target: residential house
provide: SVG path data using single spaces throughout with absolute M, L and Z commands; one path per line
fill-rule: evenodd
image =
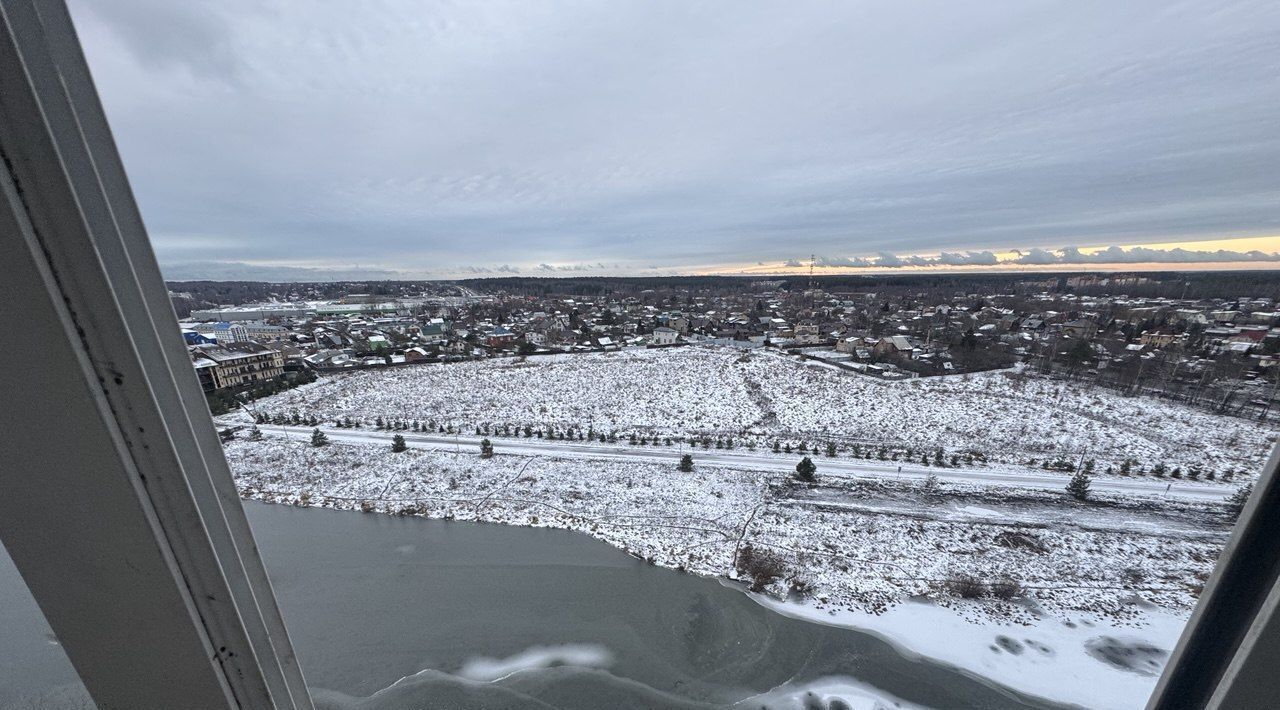
M 1096 334 L 1098 330 L 1098 325 L 1094 321 L 1083 319 L 1078 319 L 1064 323 L 1061 327 L 1064 334 L 1075 338 L 1086 339 L 1092 339 Z
M 676 329 L 669 327 L 658 327 L 653 330 L 652 337 L 653 344 L 658 345 L 671 345 L 676 343 L 679 337 L 679 333 Z
M 496 326 L 487 333 L 484 341 L 487 346 L 491 348 L 503 348 L 509 346 L 514 342 L 516 337 L 514 332 L 503 326 Z
M 886 337 L 879 340 L 872 349 L 873 354 L 880 356 L 891 355 L 899 355 L 910 357 L 914 348 L 909 337 L 901 335 Z

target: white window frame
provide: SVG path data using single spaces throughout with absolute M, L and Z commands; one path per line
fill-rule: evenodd
M 0 0 L 0 279 L 5 297 L 0 305 L 0 328 L 12 335 L 0 355 L 5 390 L 0 412 L 0 537 L 93 699 L 101 708 L 312 708 L 312 704 L 221 448 L 71 21 L 63 0 Z

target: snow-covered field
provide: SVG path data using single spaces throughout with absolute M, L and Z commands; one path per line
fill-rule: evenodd
M 781 610 L 875 631 L 918 653 L 938 657 L 1028 692 L 1096 707 L 1127 707 L 1114 699 L 1138 697 L 1151 687 L 1176 634 L 1167 622 L 1145 630 L 1157 618 L 1186 618 L 1224 540 L 1230 521 L 1213 504 L 1100 497 L 1087 505 L 1053 492 L 945 484 L 930 488 L 918 482 L 822 480 L 814 487 L 795 487 L 778 474 L 709 466 L 684 474 L 668 464 L 499 454 L 488 460 L 469 450 L 461 453 L 415 449 L 393 454 L 387 446 L 340 444 L 312 447 L 305 437 L 271 435 L 255 442 L 238 437 L 225 448 L 243 496 L 271 502 L 581 530 L 653 563 L 709 576 L 738 578 L 733 555 L 745 546 L 772 552 L 784 566 L 783 575 L 766 587 L 766 593 L 784 599 L 794 587 L 806 588 L 805 599 Z M 1012 580 L 1021 588 L 1010 600 L 961 601 L 947 584 L 960 574 L 986 581 Z M 942 648 L 937 637 L 916 638 L 899 609 L 923 603 L 956 623 Z M 1118 671 L 1095 646 L 1120 636 L 1150 646 L 1150 665 Z M 1082 686 L 1077 676 L 1095 672 L 1116 682 Z M 1092 624 L 1108 632 L 1065 631 Z M 1070 673 L 1055 673 L 1057 657 Z M 973 651 L 954 659 L 957 647 Z M 1016 642 L 992 641 L 1006 635 Z
M 1260 467 L 1276 435 L 1246 420 L 1209 414 L 1185 406 L 1012 372 L 888 382 L 808 365 L 780 353 L 689 347 L 541 359 L 489 361 L 365 371 L 329 377 L 256 403 L 257 414 L 315 416 L 326 426 L 350 417 L 369 428 L 378 417 L 451 431 L 538 429 L 615 434 L 622 441 L 590 447 L 517 446 L 494 434 L 498 455 L 484 460 L 470 443 L 456 452 L 418 448 L 394 454 L 386 444 L 339 442 L 316 448 L 290 427 L 267 427 L 264 439 L 250 442 L 244 430 L 225 448 L 242 495 L 270 502 L 579 530 L 657 564 L 709 576 L 748 581 L 754 574 L 734 564 L 747 547 L 781 567 L 757 598 L 785 613 L 869 630 L 905 647 L 1027 692 L 1090 707 L 1134 707 L 1148 694 L 1228 535 L 1231 520 L 1220 502 L 1166 499 L 1118 492 L 1132 483 L 1118 479 L 1080 504 L 1061 492 L 1016 485 L 1029 460 L 1094 458 L 1098 475 L 1129 457 L 1149 471 L 1154 464 L 1249 476 Z M 724 456 L 714 466 L 695 463 L 708 450 L 694 446 L 695 471 L 679 473 L 672 460 L 611 455 L 633 432 L 649 440 L 733 437 L 739 448 L 835 442 L 840 460 L 817 455 L 819 484 L 798 487 L 775 468 Z M 874 449 L 980 453 L 976 464 L 1010 479 L 1009 485 L 823 475 L 824 462 L 849 459 L 856 443 L 865 457 Z M 962 599 L 964 581 L 979 583 L 981 600 Z
M 258 410 L 285 415 L 295 411 L 331 422 L 348 416 L 371 424 L 376 416 L 469 430 L 482 425 L 546 426 L 616 433 L 684 437 L 703 435 L 739 437 L 738 443 L 835 441 L 846 451 L 852 443 L 929 451 L 941 446 L 949 455 L 975 449 L 993 461 L 1025 466 L 1029 460 L 1095 458 L 1099 475 L 1129 457 L 1148 470 L 1161 461 L 1171 470 L 1250 474 L 1260 467 L 1277 434 L 1245 419 L 1215 415 L 1175 403 L 1141 397 L 1124 397 L 1105 389 L 1008 372 L 888 382 L 812 366 L 773 351 L 740 352 L 711 346 L 658 350 L 638 350 L 519 361 L 509 359 L 364 371 L 334 376 L 260 402 Z

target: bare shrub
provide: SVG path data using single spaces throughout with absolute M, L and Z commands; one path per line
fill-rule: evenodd
M 1048 552 L 1047 546 L 1037 537 L 1029 533 L 1020 531 L 1003 531 L 994 537 L 995 544 L 1011 549 L 1026 549 L 1041 554 Z
M 965 599 L 979 599 L 985 597 L 989 591 L 983 581 L 972 575 L 963 573 L 953 573 L 944 581 L 944 588 L 952 595 Z
M 758 550 L 749 544 L 740 549 L 736 566 L 739 574 L 752 580 L 750 587 L 751 591 L 761 592 L 773 582 L 786 574 L 785 564 L 776 554 L 763 550 Z
M 993 598 L 1006 601 L 1011 600 L 1025 596 L 1025 590 L 1017 580 L 1006 577 L 991 583 L 990 588 L 990 593 Z
M 792 597 L 800 599 L 805 599 L 813 595 L 814 589 L 814 585 L 810 580 L 797 576 L 790 578 L 789 587 L 789 592 Z

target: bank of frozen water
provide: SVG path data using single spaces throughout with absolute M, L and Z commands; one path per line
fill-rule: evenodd
M 1030 695 L 1089 708 L 1124 710 L 1144 707 L 1188 617 L 1156 609 L 1145 609 L 1122 626 L 1111 620 L 1083 615 L 1068 619 L 1046 618 L 1018 623 L 998 623 L 988 617 L 967 619 L 962 606 L 950 608 L 910 600 L 879 614 L 833 608 L 818 601 L 782 601 L 769 596 L 750 594 L 762 606 L 789 617 L 876 634 L 905 653 L 935 660 Z

